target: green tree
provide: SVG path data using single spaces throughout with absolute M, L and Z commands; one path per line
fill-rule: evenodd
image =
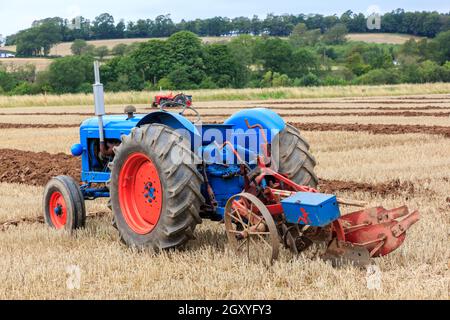
M 301 78 L 299 82 L 300 86 L 318 86 L 321 84 L 320 80 L 315 74 L 311 73 L 309 73 Z
M 320 70 L 320 65 L 318 57 L 313 51 L 303 48 L 295 50 L 292 56 L 291 65 L 291 71 L 290 73 L 292 77 L 301 77 L 306 75 L 310 73 L 316 73 Z
M 272 87 L 287 87 L 292 85 L 292 82 L 290 78 L 285 74 L 274 73 L 273 76 L 272 83 Z
M 38 34 L 37 43 L 39 43 L 42 48 L 43 54 L 46 56 L 48 56 L 52 47 L 56 44 L 62 41 L 62 36 L 60 32 L 60 27 L 50 22 L 48 23 L 44 23 L 38 27 Z
M 171 69 L 171 65 L 168 59 L 168 55 L 169 53 L 165 41 L 157 40 L 152 40 L 140 44 L 139 47 L 130 54 L 131 56 L 139 67 L 140 72 L 141 72 L 146 80 L 156 84 L 160 79 L 167 76 Z
M 238 87 L 244 87 L 248 82 L 250 78 L 251 74 L 251 67 L 253 63 L 253 54 L 255 46 L 255 40 L 253 36 L 247 35 L 242 35 L 232 39 L 228 44 L 230 52 L 234 59 L 235 63 L 237 63 L 239 72 L 236 74 L 235 85 Z
M 96 47 L 94 51 L 94 56 L 99 58 L 101 62 L 109 54 L 109 50 L 107 46 L 98 46 L 100 47 Z
M 304 46 L 307 45 L 306 36 L 308 29 L 305 23 L 298 23 L 294 28 L 290 36 L 289 35 L 289 40 L 293 46 L 298 47 Z
M 435 54 L 434 54 L 436 58 L 435 59 L 437 62 L 442 64 L 446 62 L 446 61 L 450 61 L 450 31 L 446 31 L 446 32 L 439 33 L 433 41 L 434 44 L 436 48 Z
M 348 31 L 347 27 L 343 24 L 336 24 L 327 31 L 325 33 L 323 36 L 323 41 L 327 44 L 336 45 L 345 43 L 347 41 L 346 36 L 347 38 Z
M 71 48 L 71 52 L 75 55 L 81 55 L 85 53 L 88 46 L 88 44 L 85 40 L 81 39 L 77 39 L 72 43 Z
M 96 17 L 93 23 L 92 30 L 96 39 L 109 39 L 114 38 L 115 34 L 116 34 L 116 30 L 113 16 L 107 13 L 104 13 Z
M 365 63 L 363 58 L 361 54 L 359 52 L 355 52 L 349 56 L 346 60 L 346 64 L 347 68 L 351 70 L 355 75 L 359 76 L 369 71 L 370 70 L 370 66 Z
M 18 33 L 16 39 L 16 49 L 17 55 L 22 56 L 28 56 L 49 55 L 51 48 L 56 44 L 62 40 L 59 27 L 51 22 L 46 22 L 37 26 Z
M 241 71 L 229 48 L 226 44 L 212 44 L 206 46 L 205 55 L 205 71 L 208 76 L 220 87 L 227 87 L 239 85 L 236 82 L 237 74 Z
M 93 59 L 88 56 L 70 56 L 57 59 L 49 66 L 49 72 L 48 77 L 49 85 L 53 88 L 56 93 L 66 93 L 79 92 L 82 85 L 86 84 L 90 85 L 93 81 Z
M 122 43 L 120 44 L 118 44 L 112 48 L 111 53 L 115 56 L 124 56 L 127 51 L 128 46 L 126 44 Z
M 269 71 L 278 72 L 284 74 L 289 74 L 292 66 L 291 62 L 293 51 L 291 45 L 286 41 L 279 38 L 270 38 L 268 39 L 259 39 L 255 47 L 254 52 L 254 57 L 263 65 L 265 72 Z
M 397 72 L 394 70 L 378 69 L 374 69 L 365 74 L 361 76 L 356 80 L 358 84 L 370 84 L 374 85 L 391 84 L 395 84 L 399 83 L 399 78 Z
M 121 91 L 134 90 L 138 91 L 143 89 L 145 84 L 145 80 L 143 74 L 138 71 L 138 67 L 136 61 L 132 57 L 128 56 L 120 56 L 112 59 L 106 64 L 101 67 L 103 81 L 107 90 L 116 91 Z
M 184 31 L 173 34 L 167 41 L 165 45 L 167 49 L 167 57 L 171 73 L 177 73 L 176 68 L 181 66 L 183 70 L 189 70 L 189 75 L 188 77 L 189 81 L 195 84 L 200 84 L 205 75 L 204 54 L 204 48 L 199 37 L 191 32 L 185 31 Z M 171 81 L 176 85 L 177 81 Z
M 176 90 L 177 89 L 181 90 L 188 89 L 194 89 L 198 87 L 192 80 L 190 69 L 188 66 L 184 65 L 175 65 L 171 72 L 167 75 L 167 78 Z
M 2 91 L 8 92 L 12 90 L 17 84 L 16 78 L 15 80 L 13 76 L 13 75 L 9 73 L 4 70 L 0 69 L 0 87 L 4 90 Z

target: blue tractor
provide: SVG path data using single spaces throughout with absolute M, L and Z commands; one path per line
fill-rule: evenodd
M 380 207 L 361 210 L 346 216 L 341 216 L 340 205 L 362 205 L 353 201 L 339 199 L 334 195 L 322 194 L 317 191 L 318 179 L 314 171 L 316 161 L 309 151 L 309 145 L 296 128 L 288 124 L 273 111 L 262 108 L 241 110 L 221 124 L 201 124 L 199 115 L 193 122 L 183 115 L 190 107 L 184 106 L 180 113 L 168 112 L 163 107 L 158 111 L 143 115 L 137 114 L 134 107 L 127 107 L 124 115 L 105 115 L 102 87 L 97 63 L 94 90 L 96 117 L 84 121 L 80 128 L 80 143 L 72 146 L 72 154 L 82 159 L 81 183 L 67 176 L 54 177 L 45 188 L 44 201 L 44 215 L 46 223 L 53 228 L 71 231 L 84 227 L 86 219 L 85 201 L 100 198 L 110 198 L 109 205 L 113 213 L 113 223 L 125 245 L 139 249 L 156 251 L 181 247 L 194 237 L 196 226 L 206 219 L 223 222 L 230 245 L 238 252 L 246 252 L 247 256 L 272 261 L 277 259 L 281 244 L 297 253 L 305 250 L 315 242 L 328 242 L 328 249 L 324 256 L 336 265 L 343 261 L 366 265 L 371 257 L 385 255 L 397 248 L 404 241 L 406 229 L 419 219 L 417 211 L 410 213 L 405 206 L 391 211 Z

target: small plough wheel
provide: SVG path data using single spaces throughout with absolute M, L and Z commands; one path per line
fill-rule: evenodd
M 49 181 L 45 189 L 43 201 L 44 213 L 44 217 L 46 224 L 55 229 L 70 231 L 85 227 L 86 213 L 85 204 L 83 196 L 78 185 L 73 178 L 66 176 L 59 176 Z
M 233 196 L 229 201 L 226 206 L 224 219 L 227 236 L 230 244 L 237 253 L 244 253 L 249 261 L 260 261 L 272 263 L 278 258 L 280 242 L 276 225 L 273 218 L 267 208 L 258 198 L 251 194 L 245 193 Z

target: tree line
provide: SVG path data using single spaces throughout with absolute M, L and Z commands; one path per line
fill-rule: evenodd
M 126 22 L 122 20 L 117 21 L 113 16 L 107 13 L 100 14 L 92 21 L 82 17 L 71 20 L 56 17 L 35 21 L 32 27 L 7 37 L 5 45 L 17 45 L 17 54 L 24 56 L 48 55 L 50 46 L 59 42 L 69 42 L 80 38 L 85 40 L 160 37 L 168 37 L 180 31 L 190 31 L 202 37 L 211 36 L 224 36 L 248 34 L 253 35 L 266 35 L 280 37 L 285 37 L 291 34 L 295 26 L 301 23 L 305 25 L 308 30 L 315 30 L 323 33 L 337 25 L 344 25 L 349 32 L 377 32 L 402 33 L 428 37 L 433 37 L 440 32 L 450 30 L 450 13 L 426 12 L 406 12 L 403 8 L 381 15 L 381 30 L 368 30 L 367 25 L 367 17 L 361 13 L 354 13 L 350 9 L 340 16 L 315 14 L 306 15 L 302 14 L 295 15 L 291 14 L 280 15 L 268 14 L 263 20 L 256 15 L 251 18 L 245 17 L 228 18 L 224 17 L 215 17 L 206 19 L 182 20 L 176 24 L 169 15 L 161 15 L 153 19 L 144 19 Z
M 450 82 L 450 31 L 440 33 L 433 39 L 410 40 L 402 45 L 372 44 L 346 41 L 346 26 L 342 24 L 335 25 L 323 34 L 317 31 L 309 30 L 305 24 L 299 23 L 288 38 L 242 35 L 220 43 L 205 43 L 194 33 L 187 31 L 176 32 L 166 40 L 156 39 L 128 46 L 122 45 L 114 50 L 115 56 L 104 60 L 101 66 L 102 78 L 106 91 L 153 90 L 178 90 L 224 88 L 249 88 L 303 86 L 332 86 L 336 85 Z M 48 93 L 92 93 L 93 73 L 92 64 L 98 54 L 86 42 L 79 40 L 73 46 L 74 55 L 55 59 L 47 71 L 37 72 L 32 65 L 9 70 L 0 65 L 0 93 L 14 95 Z

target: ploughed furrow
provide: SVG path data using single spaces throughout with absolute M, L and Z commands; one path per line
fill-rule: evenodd
M 12 227 L 16 227 L 22 225 L 41 224 L 45 224 L 45 221 L 43 216 L 37 216 L 35 217 L 26 217 L 8 220 L 1 222 L 0 223 L 0 232 L 3 232 L 7 230 Z M 110 216 L 111 214 L 110 212 L 102 211 L 101 212 L 89 213 L 87 216 L 88 219 L 98 219 L 102 218 L 106 216 Z
M 376 104 L 387 105 L 385 104 L 394 105 L 398 104 L 403 105 L 407 104 L 411 105 L 422 104 L 445 104 L 450 101 L 450 97 L 449 98 L 422 100 L 360 100 L 315 100 L 317 101 L 309 100 L 304 101 L 300 100 L 296 100 L 274 101 L 264 101 L 264 104 L 271 105 L 310 105 L 333 104 L 338 104 L 342 103 L 349 104 Z M 255 105 L 261 104 L 261 102 L 256 102 L 252 103 Z
M 93 112 L 87 113 L 89 112 L 13 112 L 9 113 L 0 113 L 0 116 L 44 116 L 48 115 L 57 116 L 94 116 Z
M 19 150 L 5 149 L 0 149 L 0 182 L 11 183 L 17 183 L 38 186 L 43 186 L 53 177 L 60 175 L 68 175 L 80 180 L 80 173 L 81 163 L 80 159 L 63 153 L 56 154 L 52 154 L 45 152 L 32 152 Z
M 290 123 L 300 130 L 307 131 L 339 131 L 362 132 L 369 132 L 373 134 L 397 134 L 418 133 L 440 135 L 450 138 L 450 127 L 442 126 L 409 125 L 398 125 L 376 124 L 349 124 L 327 123 Z
M 72 128 L 79 127 L 79 124 L 34 124 L 14 123 L 0 123 L 0 129 L 34 129 L 32 128 L 41 129 L 48 129 L 67 128 Z
M 398 179 L 382 183 L 374 184 L 359 182 L 350 181 L 330 180 L 322 179 L 319 184 L 319 188 L 321 192 L 326 193 L 345 192 L 343 191 L 354 192 L 358 191 L 361 192 L 365 192 L 369 193 L 373 195 L 386 196 L 392 196 L 396 195 L 405 194 L 411 195 L 415 193 L 415 188 L 413 183 L 409 181 L 402 181 L 398 180 Z

